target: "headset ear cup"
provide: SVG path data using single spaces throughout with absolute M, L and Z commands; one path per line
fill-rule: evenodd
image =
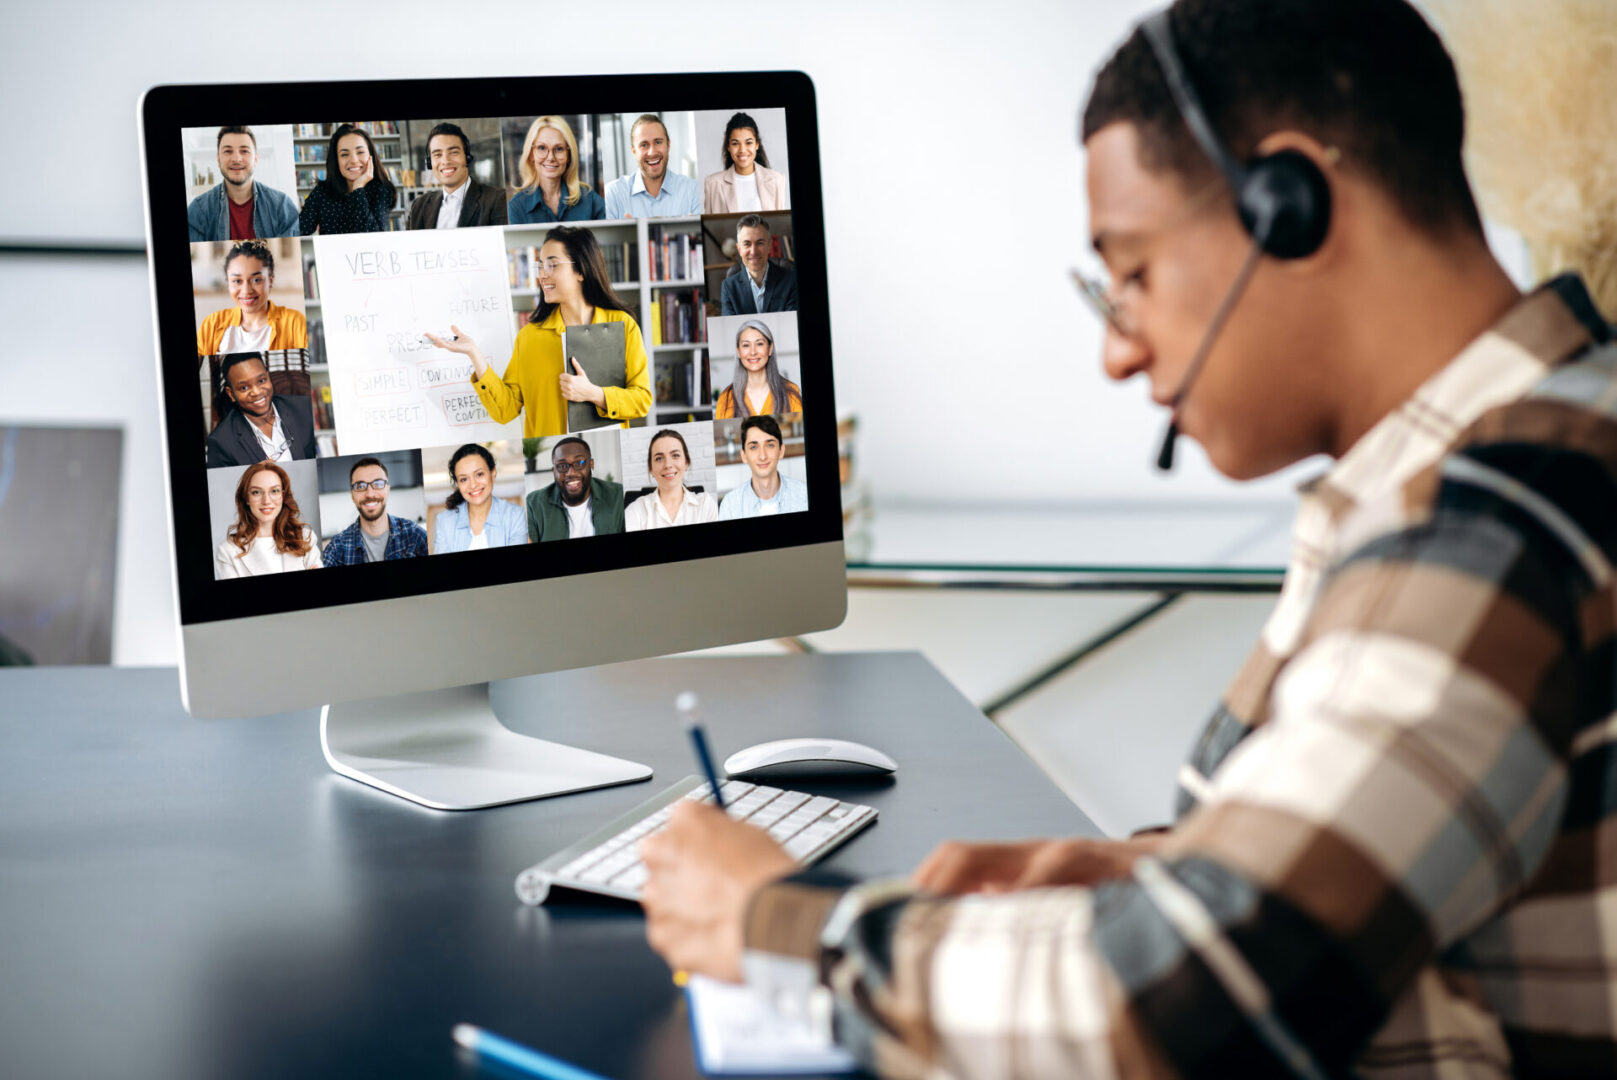
M 1241 189 L 1238 201 L 1238 213 L 1249 234 L 1259 236 L 1263 223 L 1269 224 L 1262 250 L 1277 259 L 1298 259 L 1314 254 L 1323 243 L 1330 226 L 1331 200 L 1329 184 L 1313 160 L 1298 150 L 1283 150 L 1249 162 L 1247 178 Z

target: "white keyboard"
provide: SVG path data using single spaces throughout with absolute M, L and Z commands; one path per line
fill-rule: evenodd
M 664 828 L 674 804 L 684 799 L 713 802 L 708 784 L 699 777 L 688 777 L 574 844 L 519 873 L 515 883 L 517 895 L 528 905 L 542 904 L 553 885 L 637 901 L 647 873 L 638 853 L 639 842 Z M 730 779 L 720 787 L 730 817 L 766 830 L 803 866 L 812 864 L 876 819 L 877 811 L 872 807 Z

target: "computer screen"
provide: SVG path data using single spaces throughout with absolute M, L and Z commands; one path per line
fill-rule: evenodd
M 155 87 L 141 102 L 150 252 L 187 703 L 198 712 L 250 712 L 423 689 L 705 645 L 839 622 L 842 606 L 805 598 L 826 586 L 833 547 L 839 592 L 841 523 L 817 129 L 812 83 L 801 72 Z M 275 661 L 293 682 L 244 701 L 217 667 L 250 650 Z M 439 666 L 419 655 L 431 643 L 459 659 Z

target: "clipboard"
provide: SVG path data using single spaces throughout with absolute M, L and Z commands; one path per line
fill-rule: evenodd
M 598 386 L 622 388 L 627 386 L 625 326 L 620 322 L 604 322 L 566 328 L 563 333 L 563 362 L 566 373 L 576 374 L 572 364 L 575 358 L 591 382 Z M 620 425 L 621 421 L 604 416 L 591 403 L 568 401 L 567 406 L 567 432 L 572 433 L 608 426 Z

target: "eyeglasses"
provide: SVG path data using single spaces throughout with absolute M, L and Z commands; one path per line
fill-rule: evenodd
M 1109 286 L 1077 269 L 1071 269 L 1070 275 L 1080 295 L 1097 315 L 1116 333 L 1126 338 L 1136 337 L 1139 328 L 1129 311 L 1113 299 Z
M 558 160 L 565 160 L 569 152 L 567 146 L 559 146 L 549 148 L 536 144 L 532 151 L 532 156 L 537 159 L 542 160 L 549 158 L 554 158 Z
M 380 491 L 387 489 L 390 485 L 389 479 L 383 478 L 367 482 L 352 482 L 349 489 L 354 493 L 361 493 L 368 488 Z
M 1080 295 L 1096 314 L 1116 333 L 1126 338 L 1135 338 L 1139 332 L 1139 325 L 1129 309 L 1121 304 L 1114 293 L 1115 286 L 1075 268 L 1069 272 Z M 1225 182 L 1220 177 L 1205 185 L 1187 200 L 1180 213 L 1167 223 L 1149 230 L 1150 234 L 1157 234 L 1175 229 L 1199 212 L 1213 195 L 1225 190 Z
M 565 461 L 553 461 L 553 470 L 557 473 L 581 473 L 587 470 L 593 463 L 593 458 L 586 458 L 575 462 Z
M 567 265 L 575 265 L 572 261 L 553 258 L 541 260 L 538 265 L 541 271 L 552 276 L 556 274 L 560 266 Z

